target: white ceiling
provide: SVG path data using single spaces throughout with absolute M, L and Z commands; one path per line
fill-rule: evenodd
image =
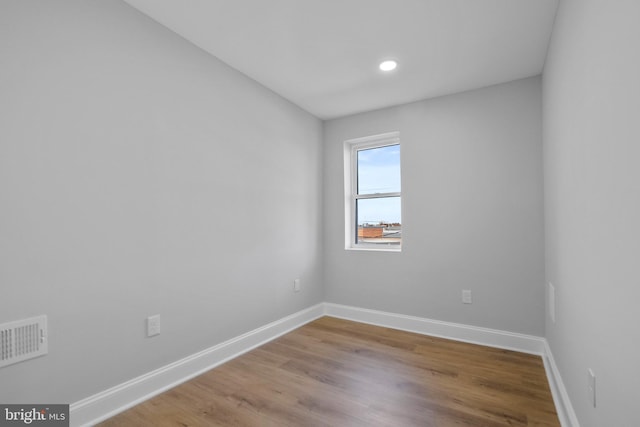
M 231 66 L 320 118 L 327 119 L 496 84 L 536 75 L 542 71 L 558 0 L 187 0 L 124 0 L 131 5 Z M 400 67 L 386 75 L 377 68 L 378 62 L 389 57 L 397 58 Z

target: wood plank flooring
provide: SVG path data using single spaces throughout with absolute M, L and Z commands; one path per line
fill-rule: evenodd
M 501 427 L 506 426 L 559 426 L 541 358 L 537 356 L 458 342 L 327 317 L 323 317 L 109 419 L 100 425 L 104 427 L 117 426 L 420 426 L 428 427 L 471 426 Z

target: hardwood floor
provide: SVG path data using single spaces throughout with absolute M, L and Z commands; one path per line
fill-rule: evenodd
M 537 356 L 458 342 L 327 317 L 323 317 L 151 399 L 104 422 L 101 426 L 423 426 L 559 426 L 541 358 Z

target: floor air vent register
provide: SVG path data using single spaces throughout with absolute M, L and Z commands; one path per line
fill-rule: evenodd
M 0 324 L 0 368 L 9 365 L 40 356 L 47 354 L 48 350 L 47 341 L 47 318 L 45 315 L 27 319 Z

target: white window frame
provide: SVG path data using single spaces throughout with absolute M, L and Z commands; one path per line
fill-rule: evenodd
M 367 194 L 365 195 L 358 195 L 357 178 L 357 154 L 359 150 L 376 148 L 400 144 L 400 135 L 398 131 L 387 133 L 348 140 L 344 142 L 344 164 L 345 212 L 345 250 L 352 250 L 401 252 L 402 242 L 398 245 L 371 243 L 357 243 L 357 231 L 356 204 L 358 199 L 368 199 L 388 197 L 400 197 L 402 207 L 402 199 L 401 192 Z

